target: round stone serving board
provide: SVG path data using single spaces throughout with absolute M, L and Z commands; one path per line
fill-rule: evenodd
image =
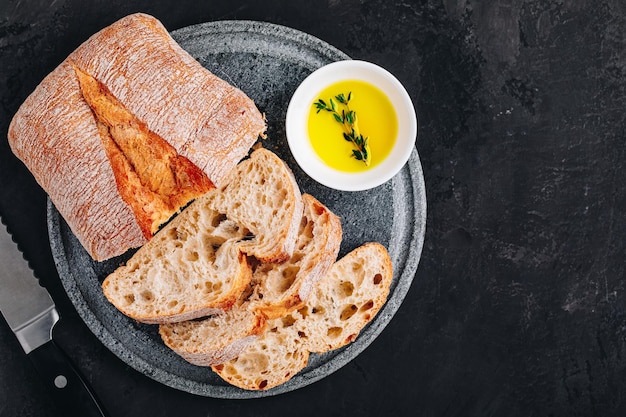
M 292 168 L 303 193 L 309 192 L 342 218 L 343 239 L 339 257 L 368 241 L 377 241 L 388 248 L 394 267 L 394 276 L 388 301 L 371 323 L 366 326 L 354 342 L 346 347 L 323 354 L 311 354 L 308 366 L 284 384 L 266 391 L 246 391 L 227 384 L 210 369 L 189 364 L 166 347 L 160 339 L 157 326 L 141 324 L 121 314 L 103 295 L 100 285 L 104 278 L 131 255 L 131 251 L 117 258 L 100 263 L 93 260 L 83 248 L 52 204 L 48 203 L 48 225 L 51 249 L 63 285 L 80 316 L 102 343 L 128 365 L 159 382 L 177 389 L 208 397 L 235 399 L 269 396 L 294 390 L 316 381 L 335 371 L 353 359 L 371 343 L 390 321 L 405 297 L 417 269 L 425 233 L 426 203 L 424 181 L 418 153 L 414 150 L 408 163 L 392 180 L 376 188 L 361 192 L 342 192 L 327 188 L 310 179 L 296 164 L 286 142 L 284 121 L 289 100 L 299 83 L 314 70 L 325 64 L 350 57 L 321 40 L 296 30 L 272 24 L 252 21 L 221 21 L 191 26 L 174 31 L 172 35 L 176 41 L 210 71 L 241 89 L 253 99 L 268 121 L 267 139 L 263 140 L 263 146 L 275 152 Z

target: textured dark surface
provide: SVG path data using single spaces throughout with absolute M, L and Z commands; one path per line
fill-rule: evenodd
M 57 335 L 114 416 L 345 415 L 499 416 L 626 416 L 625 189 L 626 8 L 622 0 L 520 1 L 290 1 L 245 2 L 147 1 L 40 1 L 0 2 L 0 211 L 38 274 L 54 295 L 66 322 Z M 103 346 L 82 323 L 63 292 L 51 259 L 46 230 L 45 196 L 22 165 L 9 152 L 6 141 L 7 124 L 19 105 L 46 74 L 93 32 L 135 10 L 155 15 L 171 30 L 199 22 L 227 19 L 250 19 L 282 24 L 310 33 L 354 57 L 382 65 L 403 82 L 414 101 L 420 123 L 417 145 L 424 170 L 428 203 L 428 217 L 425 246 L 415 280 L 401 308 L 382 334 L 355 360 L 327 378 L 295 392 L 264 399 L 229 401 L 200 397 L 170 389 L 127 367 Z M 5 323 L 0 321 L 0 416 L 54 416 L 53 403 Z

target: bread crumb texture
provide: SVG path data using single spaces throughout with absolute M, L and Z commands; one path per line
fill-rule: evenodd
M 342 347 L 353 341 L 366 324 L 370 322 L 383 306 L 387 298 L 393 274 L 391 260 L 385 248 L 377 243 L 367 243 L 351 252 L 333 264 L 329 272 L 318 283 L 306 305 L 284 317 L 271 320 L 267 323 L 267 331 L 253 341 L 235 358 L 223 364 L 211 368 L 227 382 L 244 389 L 255 390 L 266 390 L 286 382 L 306 366 L 310 352 L 322 353 Z
M 250 230 L 253 238 L 241 244 L 241 250 L 248 255 L 253 256 L 263 262 L 282 262 L 287 260 L 293 253 L 303 211 L 303 203 L 300 189 L 290 168 L 275 153 L 260 147 L 252 153 L 249 159 L 244 160 L 234 169 L 221 187 L 212 194 L 211 206 L 224 213 L 231 219 L 240 223 Z
M 108 276 L 103 283 L 104 295 L 124 314 L 143 322 L 150 323 L 176 322 L 205 316 L 228 308 L 233 304 L 250 281 L 252 271 L 246 257 L 239 249 L 237 244 L 248 232 L 227 219 L 220 213 L 200 205 L 191 205 L 186 211 L 185 217 L 176 217 L 130 258 L 128 262 Z M 194 221 L 184 221 L 187 217 Z

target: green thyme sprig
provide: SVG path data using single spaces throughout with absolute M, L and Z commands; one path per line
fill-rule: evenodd
M 329 105 L 321 98 L 314 104 L 319 115 L 319 111 L 326 111 L 331 113 L 336 121 L 344 127 L 343 138 L 351 143 L 357 148 L 352 150 L 352 156 L 358 160 L 364 162 L 366 166 L 369 166 L 371 161 L 371 155 L 369 147 L 369 137 L 365 137 L 359 132 L 357 115 L 355 111 L 350 109 L 349 102 L 353 96 L 350 91 L 346 97 L 342 92 L 329 100 Z M 343 108 L 338 109 L 338 105 L 335 103 L 335 99 Z

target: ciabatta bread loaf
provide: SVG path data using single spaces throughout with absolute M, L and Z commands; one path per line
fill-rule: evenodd
M 245 253 L 267 259 L 281 259 L 293 250 L 303 212 L 301 193 L 288 167 L 272 152 L 262 148 L 256 150 L 233 170 L 222 187 L 213 189 L 198 198 L 162 229 L 124 264 L 107 277 L 102 285 L 105 296 L 123 313 L 139 321 L 147 323 L 172 323 L 215 314 L 230 308 L 239 297 L 250 281 L 252 272 Z
M 349 253 L 335 263 L 328 274 L 321 279 L 305 306 L 284 317 L 268 321 L 266 331 L 248 345 L 236 358 L 222 364 L 212 366 L 213 370 L 226 381 L 240 388 L 252 390 L 266 390 L 286 382 L 306 366 L 310 352 L 324 352 L 341 347 L 353 341 L 367 323 L 374 318 L 386 301 L 393 276 L 391 260 L 385 248 L 377 243 L 367 243 Z
M 144 244 L 162 224 L 189 202 L 215 186 L 221 186 L 225 178 L 265 130 L 265 120 L 252 101 L 240 90 L 206 70 L 173 40 L 159 21 L 145 14 L 134 14 L 121 19 L 92 36 L 67 57 L 53 72 L 46 77 L 21 106 L 9 126 L 8 137 L 11 148 L 30 170 L 89 254 L 97 260 L 107 259 Z
M 311 195 L 303 194 L 304 209 L 295 251 L 289 260 L 281 264 L 273 263 L 259 265 L 253 275 L 249 290 L 244 292 L 238 301 L 227 313 L 215 315 L 201 320 L 161 325 L 159 331 L 165 344 L 192 364 L 207 366 L 220 364 L 235 357 L 260 334 L 266 318 L 282 317 L 302 305 L 303 301 L 311 294 L 319 279 L 327 273 L 337 256 L 341 239 L 341 226 L 338 218 Z

